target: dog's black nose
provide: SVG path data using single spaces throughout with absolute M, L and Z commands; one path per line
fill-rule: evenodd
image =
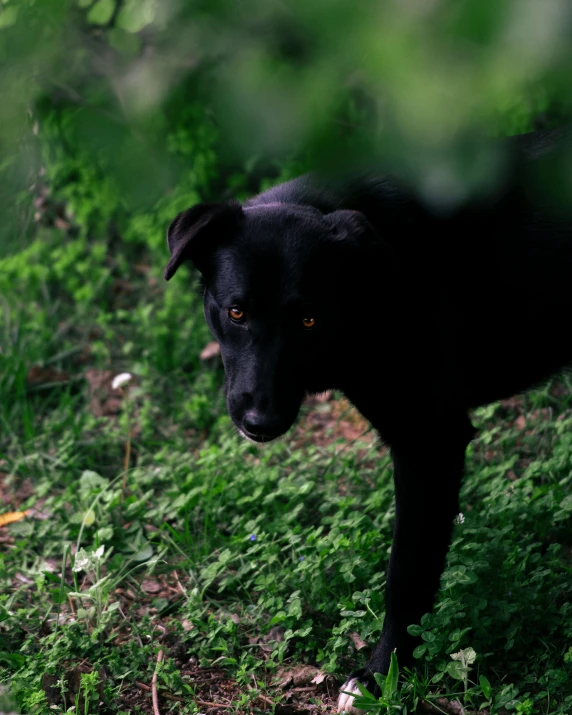
M 243 418 L 243 426 L 248 436 L 259 441 L 268 441 L 278 436 L 281 432 L 276 422 L 254 409 L 251 409 L 246 412 Z

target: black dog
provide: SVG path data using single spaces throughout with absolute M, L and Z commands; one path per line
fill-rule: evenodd
M 197 205 L 178 215 L 167 229 L 171 257 L 164 274 L 168 281 L 183 261 L 190 259 L 204 276 L 204 315 L 220 346 L 225 369 L 228 411 L 242 435 L 261 443 L 283 435 L 294 422 L 305 394 L 336 388 L 342 390 L 390 446 L 394 462 L 396 515 L 386 592 L 386 614 L 382 636 L 365 667 L 351 676 L 375 690 L 372 672 L 387 672 L 391 653 L 396 647 L 400 664 L 408 663 L 415 641 L 406 630 L 432 608 L 456 515 L 466 447 L 475 433 L 467 413 L 470 408 L 517 393 L 541 382 L 572 361 L 572 222 L 563 181 L 553 181 L 566 154 L 568 131 L 555 130 L 499 141 L 503 168 L 492 189 L 445 212 L 436 210 L 394 180 L 364 179 L 333 188 L 306 176 L 278 186 L 242 204 L 234 201 Z M 352 697 L 341 695 L 338 710 L 351 710 Z M 485 322 L 484 342 L 479 341 L 479 326 Z M 343 688 L 355 691 L 355 680 L 350 679 Z M 369 350 L 354 350 L 357 342 Z

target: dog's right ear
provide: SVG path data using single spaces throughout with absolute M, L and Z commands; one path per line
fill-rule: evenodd
M 207 257 L 219 242 L 227 238 L 237 230 L 243 214 L 242 207 L 238 201 L 230 200 L 223 202 L 199 204 L 182 212 L 172 221 L 167 230 L 167 242 L 171 255 L 170 259 L 164 271 L 164 278 L 168 281 L 175 274 L 181 263 L 190 259 L 201 272 Z

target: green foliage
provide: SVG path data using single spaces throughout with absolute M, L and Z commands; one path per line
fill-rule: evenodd
M 391 660 L 389 670 L 386 676 L 376 673 L 375 678 L 377 685 L 380 690 L 381 694 L 379 698 L 374 697 L 362 684 L 356 683 L 361 695 L 354 698 L 353 705 L 356 709 L 374 713 L 392 715 L 396 713 L 403 713 L 403 715 L 407 715 L 408 711 L 407 705 L 403 704 L 402 700 L 398 691 L 399 669 L 396 655 L 394 651 L 391 655 Z
M 359 13 L 348 3 L 301 2 L 292 13 L 279 4 L 200 3 L 27 0 L 0 5 L 2 76 L 0 175 L 0 487 L 18 495 L 18 510 L 41 506 L 40 514 L 2 529 L 13 541 L 0 554 L 0 678 L 11 690 L 0 692 L 0 710 L 14 699 L 23 712 L 56 712 L 74 704 L 76 712 L 96 712 L 100 693 L 110 713 L 132 711 L 121 699 L 136 681 L 150 682 L 159 648 L 167 654 L 158 671 L 159 689 L 183 700 L 177 712 L 197 712 L 195 686 L 182 667 L 183 659 L 224 668 L 241 690 L 233 705 L 240 713 L 257 700 L 250 688 L 296 663 L 313 663 L 342 680 L 363 658 L 354 651 L 352 635 L 372 643 L 383 625 L 385 572 L 394 515 L 390 459 L 377 443 L 319 446 L 287 439 L 260 450 L 237 438 L 225 413 L 220 359 L 203 362 L 198 356 L 209 339 L 194 271 L 164 287 L 165 228 L 177 213 L 199 200 L 246 195 L 317 166 L 380 156 L 432 197 L 453 185 L 469 192 L 494 179 L 496 164 L 480 152 L 480 134 L 510 134 L 559 123 L 568 115 L 570 51 L 564 39 L 570 16 L 562 3 L 540 17 L 534 3 L 390 3 L 365 3 Z M 419 638 L 416 672 L 398 675 L 396 654 L 389 677 L 377 679 L 382 698 L 362 693 L 371 713 L 412 712 L 419 702 L 449 695 L 491 713 L 569 713 L 572 628 L 570 594 L 572 394 L 566 380 L 556 394 L 546 387 L 528 397 L 526 431 L 517 427 L 510 407 L 495 404 L 476 412 L 481 436 L 471 445 L 462 500 L 465 518 L 459 519 L 436 610 L 409 628 Z M 128 403 L 98 387 L 89 371 L 133 374 Z M 168 577 L 177 572 L 177 596 L 144 594 L 143 581 Z M 85 661 L 93 666 L 72 693 L 65 670 Z M 123 463 L 129 425 L 133 456 L 123 490 Z M 60 701 L 49 702 L 43 676 L 59 681 Z M 20 490 L 28 478 L 34 492 Z
M 19 547 L 1 557 L 0 578 L 4 579 L 1 664 L 22 709 L 32 712 L 43 703 L 42 673 L 59 673 L 61 662 L 88 659 L 96 670 L 107 664 L 106 695 L 135 677 L 144 680 L 157 645 L 153 623 L 164 623 L 163 611 L 177 615 L 168 627 L 184 642 L 184 652 L 203 663 L 224 666 L 243 687 L 261 674 L 295 662 L 313 662 L 343 677 L 356 663 L 349 632 L 371 641 L 378 637 L 382 626 L 384 574 L 377 561 L 388 558 L 393 510 L 389 457 L 359 446 L 339 451 L 339 447 L 292 449 L 286 440 L 261 450 L 235 437 L 221 403 L 208 440 L 197 454 L 188 451 L 189 438 L 169 429 L 185 415 L 186 403 L 157 392 L 153 401 L 160 414 L 135 441 L 140 454 L 138 466 L 129 472 L 126 498 L 120 496 L 122 427 L 94 423 L 84 406 L 79 426 L 74 427 L 65 403 L 44 402 L 26 453 L 15 443 L 5 445 L 13 474 L 31 478 L 51 517 L 45 521 L 28 520 L 9 527 Z M 457 526 L 437 610 L 409 629 L 423 641 L 416 655 L 429 674 L 426 681 L 411 673 L 396 687 L 396 668 L 380 684 L 382 699 L 363 696 L 371 712 L 408 712 L 420 698 L 433 699 L 448 694 L 494 713 L 508 707 L 518 713 L 542 712 L 550 696 L 551 713 L 566 713 L 569 706 L 570 589 L 565 549 L 571 538 L 565 502 L 570 476 L 570 416 L 538 423 L 538 430 L 526 439 L 539 458 L 522 468 L 515 460 L 516 426 L 499 431 L 494 406 L 479 413 L 483 422 L 480 440 L 472 446 L 462 501 L 473 506 Z M 141 578 L 169 572 L 177 569 L 186 594 L 178 603 L 155 598 L 151 615 L 118 611 L 117 586 L 140 589 Z M 168 658 L 161 681 L 169 692 L 192 699 L 189 681 L 178 674 L 177 660 Z M 62 555 L 80 541 L 73 568 L 63 577 L 45 569 L 46 559 L 62 563 Z M 277 626 L 283 633 L 263 658 L 247 644 Z M 29 591 L 9 589 L 15 570 L 34 581 L 34 603 L 29 602 Z M 116 480 L 102 476 L 102 455 L 115 452 Z M 112 633 L 127 627 L 131 638 L 115 643 Z M 97 446 L 88 451 L 81 443 L 94 434 Z M 69 620 L 69 600 L 76 602 L 76 621 Z M 150 645 L 133 650 L 129 644 L 138 638 Z M 52 457 L 48 450 L 57 433 L 59 448 Z M 517 481 L 507 481 L 507 473 L 517 470 Z M 515 682 L 503 684 L 504 674 Z M 145 376 L 139 389 L 148 389 Z M 18 626 L 26 618 L 25 632 Z
M 0 252 L 33 238 L 35 212 L 28 198 L 45 184 L 66 203 L 66 211 L 80 230 L 100 239 L 111 221 L 116 232 L 158 246 L 166 225 L 175 213 L 198 199 L 255 190 L 263 177 L 291 174 L 285 164 L 342 166 L 379 157 L 389 167 L 406 174 L 430 200 L 451 199 L 453 185 L 459 197 L 493 183 L 500 161 L 482 150 L 482 134 L 510 134 L 560 123 L 570 116 L 570 69 L 572 62 L 568 40 L 572 14 L 565 2 L 547 0 L 546 10 L 537 3 L 508 0 L 500 4 L 475 0 L 459 3 L 362 3 L 358 13 L 351 4 L 318 0 L 284 5 L 259 1 L 242 8 L 231 2 L 212 3 L 145 0 L 58 1 L 10 0 L 0 5 L 0 61 L 4 101 L 0 110 L 0 201 L 4 212 Z

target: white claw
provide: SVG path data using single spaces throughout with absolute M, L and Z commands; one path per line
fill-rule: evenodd
M 364 712 L 353 707 L 354 695 L 359 695 L 361 694 L 356 684 L 357 682 L 357 678 L 351 678 L 341 687 L 337 705 L 337 713 L 345 713 L 348 715 L 360 715 Z M 350 694 L 342 691 L 348 691 Z

